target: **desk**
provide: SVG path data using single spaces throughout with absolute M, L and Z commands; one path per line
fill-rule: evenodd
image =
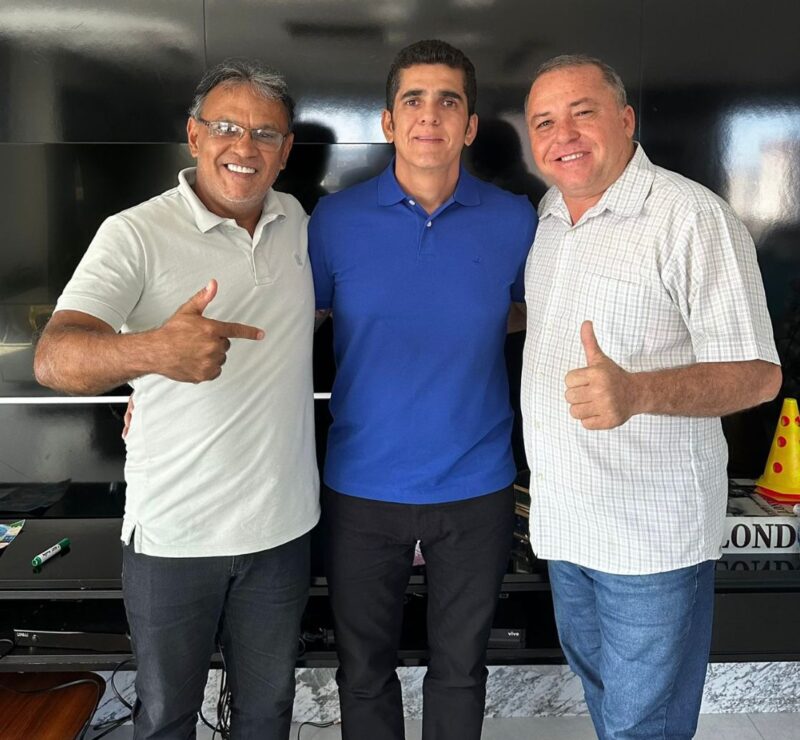
M 0 556 L 0 637 L 12 637 L 14 628 L 54 629 L 124 634 L 127 630 L 121 590 L 120 517 L 84 519 L 59 516 L 54 518 L 29 519 L 19 536 Z M 773 560 L 760 560 L 747 556 L 726 557 L 717 564 L 716 607 L 711 661 L 767 661 L 800 660 L 800 632 L 797 628 L 797 616 L 800 612 L 800 558 L 796 555 Z M 487 658 L 491 664 L 527 664 L 560 663 L 564 661 L 557 639 L 548 582 L 541 562 L 529 573 L 509 573 L 504 580 L 495 623 L 497 627 L 526 629 L 525 646 L 490 650 Z M 17 647 L 0 660 L 0 671 L 111 670 L 131 655 L 127 652 L 114 652 Z M 298 666 L 336 666 L 335 650 L 323 635 L 332 626 L 325 578 L 314 575 L 303 627 L 308 638 Z M 423 570 L 413 574 L 407 590 L 409 596 L 398 660 L 401 665 L 422 665 L 427 661 L 425 624 L 426 586 Z M 47 562 L 37 574 L 29 564 L 32 557 L 67 535 L 72 541 L 71 551 Z M 317 557 L 313 572 L 321 573 L 321 563 Z M 211 665 L 221 665 L 217 655 Z
M 126 634 L 127 628 L 121 589 L 121 551 L 119 537 L 121 522 L 118 518 L 90 519 L 47 518 L 28 519 L 19 536 L 0 554 L 0 637 L 13 638 L 13 629 L 39 629 Z M 61 670 L 65 669 L 110 670 L 131 654 L 44 648 L 16 647 L 0 661 L 0 671 L 23 670 Z M 51 559 L 37 572 L 30 566 L 33 557 L 63 537 L 69 537 L 72 544 L 70 550 Z
M 121 551 L 119 538 L 121 522 L 119 518 L 97 519 L 58 518 L 54 519 L 28 519 L 23 529 L 11 545 L 4 549 L 0 558 L 0 598 L 41 598 L 41 592 L 47 592 L 47 598 L 56 599 L 95 598 L 121 598 Z M 37 573 L 31 566 L 32 558 L 64 537 L 68 537 L 72 543 L 70 549 L 46 562 Z

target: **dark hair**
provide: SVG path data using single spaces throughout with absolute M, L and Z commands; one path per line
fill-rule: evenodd
M 477 94 L 477 86 L 474 66 L 467 56 L 460 50 L 441 40 L 422 40 L 403 48 L 396 56 L 390 68 L 386 85 L 386 109 L 392 111 L 395 98 L 399 88 L 400 71 L 416 65 L 429 64 L 441 64 L 454 69 L 462 69 L 464 76 L 464 89 L 467 100 L 468 114 L 472 115 L 475 110 Z
M 605 82 L 612 90 L 620 108 L 624 108 L 627 104 L 627 96 L 624 84 L 618 73 L 608 64 L 598 58 L 583 54 L 569 54 L 556 56 L 544 62 L 536 69 L 529 89 L 540 76 L 546 73 L 562 69 L 584 66 L 594 66 L 599 69 Z M 527 95 L 524 103 L 527 110 Z
M 196 118 L 200 115 L 203 104 L 209 93 L 218 86 L 232 86 L 242 84 L 251 86 L 255 91 L 266 99 L 278 101 L 284 106 L 287 116 L 289 131 L 293 128 L 295 104 L 288 91 L 288 87 L 283 76 L 258 60 L 252 59 L 226 59 L 226 60 L 207 70 L 198 84 L 193 100 L 188 112 L 190 116 Z

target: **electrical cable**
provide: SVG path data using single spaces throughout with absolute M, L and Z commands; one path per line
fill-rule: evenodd
M 202 706 L 199 712 L 199 716 L 202 722 L 210 729 L 215 733 L 218 731 L 218 727 L 210 723 L 206 718 L 203 713 Z M 213 740 L 213 734 L 211 739 Z
M 216 738 L 218 732 L 223 740 L 228 740 L 230 736 L 229 724 L 230 718 L 230 694 L 227 686 L 226 673 L 223 667 L 220 681 L 220 691 L 216 706 L 217 714 L 217 724 L 212 724 L 205 716 L 201 708 L 199 712 L 200 719 L 207 727 L 213 731 L 212 740 Z
M 342 720 L 333 720 L 335 721 L 323 722 L 303 721 L 298 727 L 296 740 L 300 740 L 301 730 L 302 732 L 303 727 L 308 726 L 318 728 L 327 728 L 338 724 Z
M 132 718 L 133 705 L 128 702 L 121 694 L 117 688 L 114 680 L 117 673 L 124 664 L 134 661 L 134 657 L 128 657 L 116 665 L 112 672 L 110 679 L 110 682 L 112 690 L 119 702 L 132 711 L 128 718 Z
M 226 670 L 223 675 L 220 687 L 220 692 L 217 707 L 218 724 L 220 728 L 220 733 L 223 740 L 228 740 L 230 736 L 231 702 L 231 695 L 228 680 L 228 675 Z
M 115 679 L 116 675 L 125 664 L 131 662 L 135 659 L 131 656 L 119 662 L 112 671 L 109 682 L 113 692 L 119 702 L 131 711 L 125 716 L 110 720 L 92 727 L 95 732 L 100 731 L 101 734 L 93 736 L 92 740 L 99 740 L 127 722 L 133 718 L 133 705 L 128 702 L 122 695 L 116 686 Z
M 9 646 L 8 649 L 1 653 L 0 654 L 0 659 L 1 659 L 10 653 L 15 647 L 15 641 L 11 639 L 7 638 L 0 638 L 0 643 L 8 643 Z
M 218 732 L 223 740 L 229 740 L 230 736 L 231 699 L 230 690 L 228 683 L 225 657 L 221 645 L 217 645 L 222 660 L 223 666 L 221 670 L 219 693 L 216 706 L 217 717 L 217 721 L 216 725 L 211 724 L 204 715 L 201 707 L 199 714 L 201 720 L 207 727 L 213 731 L 212 740 L 215 740 Z
M 96 731 L 101 730 L 100 734 L 94 735 L 91 740 L 99 740 L 117 729 L 126 723 L 130 717 L 127 716 L 102 725 L 91 728 Z

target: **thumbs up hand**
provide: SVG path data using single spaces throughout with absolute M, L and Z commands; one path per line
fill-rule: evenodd
M 586 358 L 586 367 L 572 370 L 565 376 L 566 387 L 565 398 L 570 405 L 570 413 L 572 417 L 580 420 L 584 428 L 592 430 L 609 429 L 622 425 L 635 413 L 635 390 L 634 375 L 624 370 L 603 352 L 596 338 L 591 321 L 583 321 L 580 331 L 581 340 Z
M 262 330 L 243 324 L 219 321 L 204 317 L 203 313 L 217 294 L 218 284 L 213 278 L 209 283 L 178 308 L 171 318 L 153 333 L 157 341 L 156 350 L 162 359 L 159 373 L 177 381 L 197 383 L 214 379 L 220 375 L 230 344 L 230 338 L 260 340 L 265 336 Z

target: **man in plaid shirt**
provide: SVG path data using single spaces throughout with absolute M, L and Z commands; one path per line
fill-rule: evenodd
M 581 678 L 595 727 L 601 738 L 692 738 L 696 727 L 709 652 L 713 599 L 713 562 L 720 554 L 727 488 L 727 451 L 719 417 L 773 399 L 781 386 L 781 374 L 753 243 L 745 228 L 725 202 L 698 184 L 652 164 L 634 139 L 635 117 L 618 74 L 602 61 L 580 55 L 552 59 L 537 70 L 525 107 L 533 156 L 541 173 L 554 185 L 539 204 L 540 224 L 526 268 L 528 327 L 523 370 L 522 403 L 526 448 L 531 471 L 531 538 L 535 553 L 548 562 L 560 639 L 570 665 Z

